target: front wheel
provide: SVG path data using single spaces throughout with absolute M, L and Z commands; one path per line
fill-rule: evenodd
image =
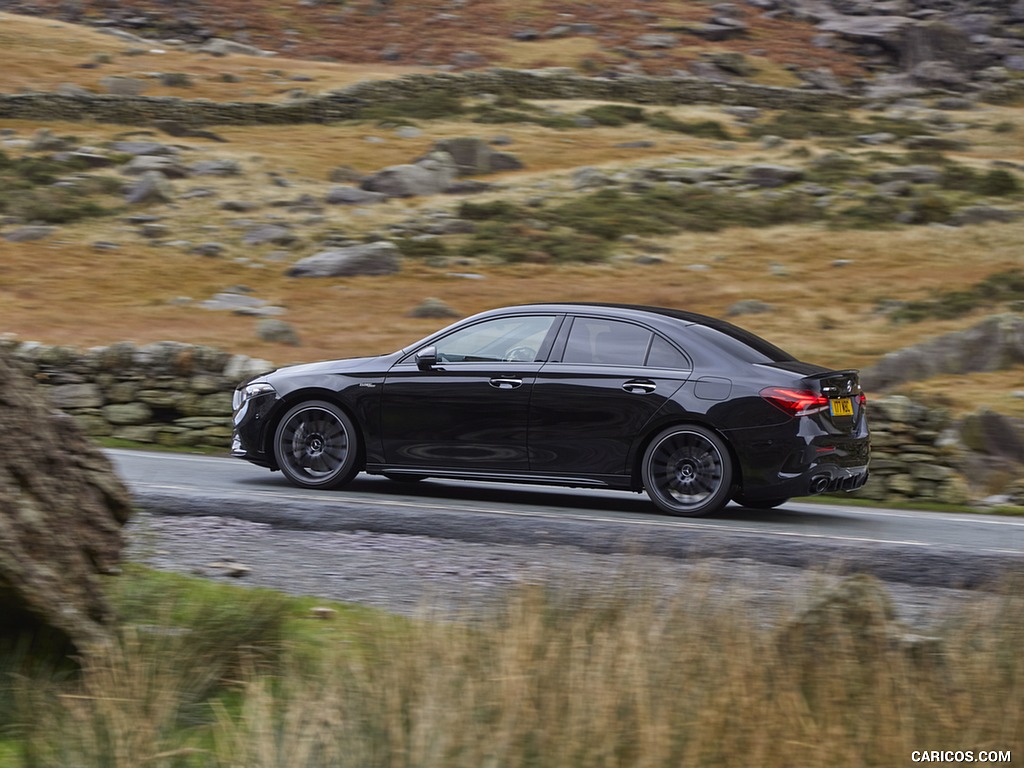
M 644 486 L 652 501 L 663 511 L 673 515 L 689 517 L 712 514 L 723 508 L 727 504 L 732 489 L 733 469 L 731 457 L 723 441 L 713 432 L 699 425 L 673 426 L 658 434 L 651 442 L 644 454 L 641 471 Z
M 275 432 L 274 453 L 278 466 L 291 483 L 300 487 L 323 489 L 340 487 L 351 480 L 358 471 L 359 439 L 355 426 L 346 414 L 334 404 L 324 401 L 307 401 L 294 406 L 284 415 Z

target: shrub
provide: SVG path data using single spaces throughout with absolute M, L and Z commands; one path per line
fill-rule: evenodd
M 643 109 L 635 106 L 615 104 L 609 104 L 589 108 L 580 113 L 601 125 L 610 126 L 621 126 L 631 123 L 644 122 L 645 114 Z
M 449 251 L 443 240 L 437 237 L 427 237 L 425 238 L 402 238 L 394 241 L 402 255 L 411 258 L 422 258 L 426 259 L 447 256 Z
M 480 203 L 466 202 L 461 203 L 458 209 L 459 218 L 477 221 L 482 221 L 495 219 L 507 221 L 513 221 L 519 218 L 521 214 L 520 209 L 513 204 L 506 201 L 497 200 L 497 201 Z
M 708 139 L 725 140 L 731 140 L 734 138 L 725 127 L 717 121 L 711 120 L 692 122 L 681 121 L 664 112 L 657 112 L 647 116 L 646 121 L 648 125 L 655 129 L 682 133 Z
M 1020 186 L 1015 176 L 1005 169 L 991 169 L 977 181 L 975 190 L 979 195 L 990 196 L 1003 196 L 1013 194 L 1020 190 Z
M 954 190 L 970 190 L 975 187 L 977 180 L 977 174 L 971 167 L 955 163 L 950 163 L 944 168 L 939 184 L 943 189 Z
M 874 116 L 867 122 L 861 122 L 847 114 L 823 112 L 810 109 L 795 109 L 780 112 L 769 120 L 754 125 L 749 129 L 750 137 L 757 138 L 766 135 L 776 135 L 788 139 L 801 139 L 815 136 L 841 138 L 845 138 L 867 133 L 888 132 L 900 137 L 915 135 L 931 135 L 919 123 Z
M 1024 271 L 1016 269 L 992 274 L 967 289 L 938 292 L 930 299 L 910 302 L 892 314 L 892 319 L 896 321 L 917 322 L 932 318 L 951 319 L 963 316 L 981 307 L 991 309 L 995 304 L 1020 300 L 1024 299 Z
M 464 109 L 461 99 L 445 90 L 435 89 L 408 98 L 377 102 L 358 109 L 357 118 L 374 120 L 419 119 L 426 120 L 447 118 L 464 113 Z

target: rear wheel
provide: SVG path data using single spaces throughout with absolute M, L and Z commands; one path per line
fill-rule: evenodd
M 294 406 L 284 415 L 275 432 L 274 453 L 279 467 L 290 482 L 300 487 L 325 489 L 339 487 L 350 481 L 358 471 L 359 441 L 357 430 L 347 415 L 334 404 L 324 401 L 307 401 Z
M 644 486 L 651 499 L 662 511 L 679 516 L 696 516 L 712 514 L 723 508 L 728 501 L 732 490 L 733 467 L 731 457 L 723 441 L 713 432 L 699 425 L 673 426 L 658 434 L 652 441 L 644 454 L 641 470 Z

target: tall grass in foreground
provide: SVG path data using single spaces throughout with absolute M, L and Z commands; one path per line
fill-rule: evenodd
M 897 641 L 885 623 L 884 595 L 857 605 L 829 604 L 802 619 L 755 617 L 705 583 L 694 583 L 674 597 L 631 587 L 604 593 L 523 588 L 492 616 L 459 622 L 422 620 L 406 622 L 383 614 L 360 619 L 358 639 L 250 655 L 244 663 L 225 666 L 196 655 L 186 633 L 165 633 L 156 645 L 131 630 L 109 656 L 88 661 L 79 680 L 21 693 L 25 766 L 301 768 L 320 766 L 449 768 L 654 766 L 888 766 L 909 764 L 914 749 L 1024 750 L 1024 602 L 1018 593 L 987 601 L 947 622 L 937 643 L 907 645 Z M 196 681 L 215 668 L 224 675 L 219 693 L 207 699 L 204 717 L 195 717 Z M 225 653 L 208 641 L 206 657 Z

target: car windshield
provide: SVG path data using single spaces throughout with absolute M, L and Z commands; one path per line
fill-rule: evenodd
M 436 342 L 438 360 L 444 362 L 482 362 L 505 361 L 533 362 L 553 322 L 553 316 L 534 316 L 511 317 L 479 323 L 468 328 L 461 329 Z

